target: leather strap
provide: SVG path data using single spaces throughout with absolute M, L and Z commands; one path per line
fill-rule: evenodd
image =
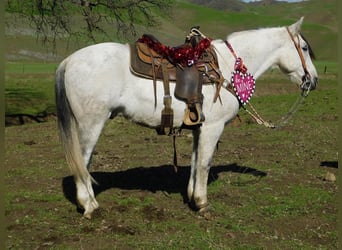
M 159 70 L 155 68 L 154 58 L 152 52 L 152 51 L 148 46 L 148 50 L 151 58 L 152 66 L 153 83 L 154 89 L 154 96 L 155 103 L 154 105 L 156 109 L 157 104 L 157 100 L 156 85 L 156 71 Z
M 170 95 L 169 78 L 167 66 L 165 63 L 163 63 L 161 64 L 163 77 L 164 91 L 164 95 L 166 96 L 170 96 Z
M 172 101 L 172 97 L 170 94 L 169 78 L 167 69 L 167 65 L 163 62 L 161 65 L 163 77 L 164 93 L 164 109 L 162 110 L 161 119 L 161 124 L 159 128 L 157 130 L 158 134 L 168 134 L 168 135 L 172 134 L 173 126 L 173 111 L 171 107 Z M 168 133 L 167 133 L 166 129 L 169 129 Z
M 223 76 L 219 70 L 219 69 L 217 70 L 219 77 L 219 79 L 215 80 L 216 84 L 216 91 L 213 102 L 216 103 L 218 97 L 220 100 L 221 104 L 222 104 L 220 96 L 220 91 L 224 81 L 224 77 Z M 209 63 L 212 67 L 216 72 L 216 67 L 212 62 Z
M 289 27 L 286 27 L 287 31 L 289 34 L 291 38 L 291 39 L 293 42 L 298 53 L 301 60 L 301 61 L 304 71 L 305 74 L 310 76 L 309 72 L 307 70 L 306 64 L 300 45 L 300 41 L 298 35 L 297 36 L 298 43 L 296 43 L 295 39 L 292 33 L 290 32 Z
M 225 39 L 225 43 L 226 45 L 229 49 L 233 55 L 236 61 L 237 57 L 237 56 L 230 43 L 226 40 Z

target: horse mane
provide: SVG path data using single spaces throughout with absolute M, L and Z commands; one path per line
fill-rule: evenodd
M 282 27 L 264 27 L 266 28 L 262 28 L 247 30 L 234 32 L 228 35 L 227 40 L 230 38 L 234 37 L 236 35 L 243 33 L 245 33 L 253 31 L 268 30 L 273 29 L 280 28 Z M 307 39 L 306 39 L 302 33 L 300 33 L 301 36 L 308 46 L 309 54 L 311 58 L 311 59 L 315 60 L 316 58 L 315 54 L 310 44 Z

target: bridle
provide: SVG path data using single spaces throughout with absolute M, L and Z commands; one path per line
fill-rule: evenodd
M 286 27 L 287 31 L 291 38 L 300 58 L 301 62 L 304 72 L 304 74 L 302 78 L 302 83 L 300 86 L 302 90 L 302 94 L 303 96 L 307 96 L 308 95 L 310 91 L 312 86 L 311 77 L 310 73 L 308 72 L 306 64 L 303 53 L 301 49 L 299 35 L 295 36 L 297 37 L 297 43 L 292 33 L 290 32 L 289 27 Z
M 301 105 L 304 101 L 304 99 L 308 96 L 312 86 L 311 76 L 307 69 L 307 68 L 303 53 L 301 49 L 299 35 L 296 36 L 298 42 L 296 42 L 294 36 L 290 31 L 288 27 L 286 27 L 287 31 L 291 38 L 300 58 L 304 73 L 300 87 L 302 90 L 301 96 L 298 97 L 296 101 L 293 105 L 288 113 L 277 122 L 277 125 L 275 125 L 262 119 L 253 106 L 249 102 L 248 105 L 252 108 L 252 112 L 248 110 L 244 107 L 248 114 L 251 115 L 254 120 L 258 123 L 270 128 L 280 128 L 284 126 L 297 111 Z M 226 39 L 225 41 L 226 45 L 235 58 L 235 60 L 240 59 L 236 55 L 230 43 Z M 248 70 L 243 64 L 241 59 L 241 69 Z

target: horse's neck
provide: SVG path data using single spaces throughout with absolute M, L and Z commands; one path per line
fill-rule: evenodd
M 235 52 L 237 57 L 241 57 L 245 65 L 250 73 L 254 75 L 255 78 L 257 78 L 273 65 L 277 63 L 277 59 L 279 56 L 278 52 L 280 47 L 282 43 L 279 41 L 280 37 L 278 32 L 282 32 L 280 28 L 265 28 L 267 29 L 253 30 L 234 33 L 228 37 L 228 41 L 232 46 Z

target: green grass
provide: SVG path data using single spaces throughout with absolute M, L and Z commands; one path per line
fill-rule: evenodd
M 332 60 L 337 61 L 336 53 L 337 49 L 337 28 L 336 15 L 334 5 L 336 8 L 336 2 L 331 0 L 322 1 L 316 0 L 312 0 L 293 4 L 278 4 L 265 6 L 254 6 L 248 5 L 242 12 L 224 11 L 219 11 L 210 9 L 183 1 L 178 1 L 177 18 L 174 22 L 176 26 L 186 30 L 190 26 L 199 25 L 202 32 L 210 37 L 225 39 L 227 35 L 235 31 L 287 25 L 291 24 L 298 20 L 301 16 L 305 17 L 302 29 L 302 32 L 308 40 L 316 53 L 318 60 Z
M 324 191 L 319 188 L 315 188 L 309 187 L 302 185 L 295 185 L 297 186 L 290 187 L 286 190 L 279 196 L 275 196 L 273 192 L 270 196 L 264 195 L 263 200 L 265 203 L 265 205 L 261 205 L 262 209 L 262 213 L 267 217 L 276 218 L 292 216 L 300 216 L 305 215 L 309 213 L 321 214 L 320 206 L 316 205 L 318 204 L 331 202 L 333 198 L 330 194 Z
M 61 179 L 68 174 L 55 134 L 56 128 L 54 123 L 7 128 L 7 151 L 6 160 L 13 169 L 5 178 L 10 191 L 5 197 L 9 236 L 7 246 L 18 249 L 22 248 L 31 249 L 44 246 L 53 249 L 78 249 L 87 246 L 93 249 L 131 248 L 152 249 L 330 249 L 336 248 L 336 184 L 321 181 L 326 170 L 319 166 L 320 162 L 337 160 L 336 138 L 329 135 L 328 130 L 336 131 L 336 122 L 323 123 L 319 116 L 323 114 L 333 115 L 336 110 L 331 109 L 338 100 L 332 99 L 329 104 L 319 96 L 320 90 L 316 96 L 309 97 L 312 102 L 317 102 L 315 106 L 305 105 L 289 126 L 279 131 L 266 129 L 257 125 L 244 123 L 238 128 L 228 126 L 222 137 L 219 149 L 214 155 L 213 170 L 218 166 L 228 167 L 235 162 L 239 166 L 245 166 L 267 173 L 265 177 L 256 177 L 243 172 L 225 171 L 218 173 L 218 179 L 208 185 L 208 196 L 212 209 L 208 216 L 201 216 L 193 212 L 182 202 L 182 198 L 178 191 L 169 195 L 164 195 L 161 191 L 153 192 L 138 189 L 109 188 L 96 196 L 102 207 L 90 221 L 81 219 L 74 206 L 62 195 Z M 171 149 L 170 138 L 156 136 L 154 132 L 131 124 L 122 119 L 118 118 L 107 125 L 96 149 L 98 153 L 94 156 L 92 171 L 109 171 L 109 175 L 127 169 L 162 165 L 171 159 L 172 153 L 163 152 L 162 148 Z M 277 94 L 276 98 L 265 96 L 256 98 L 260 103 L 260 110 L 267 109 L 270 104 L 276 104 L 281 100 L 288 101 L 289 94 Z M 179 149 L 189 148 L 189 138 L 179 138 L 178 142 Z M 136 156 L 140 161 L 131 159 L 137 143 L 143 145 Z M 336 80 L 326 91 L 334 93 L 337 84 Z M 29 146 L 22 143 L 33 138 L 37 143 Z M 178 179 L 171 176 L 162 186 L 168 182 L 176 184 Z M 145 181 L 151 181 L 151 185 L 158 181 L 150 177 Z M 189 157 L 181 155 L 186 160 L 185 166 L 189 165 Z M 263 85 L 268 83 L 265 77 Z M 272 109 L 267 113 L 272 116 Z
M 30 74 L 28 75 L 37 74 L 54 74 L 57 68 L 58 64 L 56 63 L 49 63 L 33 62 L 29 62 L 25 61 L 21 62 L 20 61 L 18 62 L 7 62 L 5 66 L 6 75 L 7 74 Z
M 6 65 L 5 87 L 6 109 L 6 115 L 14 115 L 18 114 L 35 115 L 46 112 L 49 113 L 54 112 L 55 108 L 54 93 L 54 72 L 57 66 L 55 63 L 50 64 L 48 63 L 39 63 L 19 62 L 15 63 L 8 62 Z

